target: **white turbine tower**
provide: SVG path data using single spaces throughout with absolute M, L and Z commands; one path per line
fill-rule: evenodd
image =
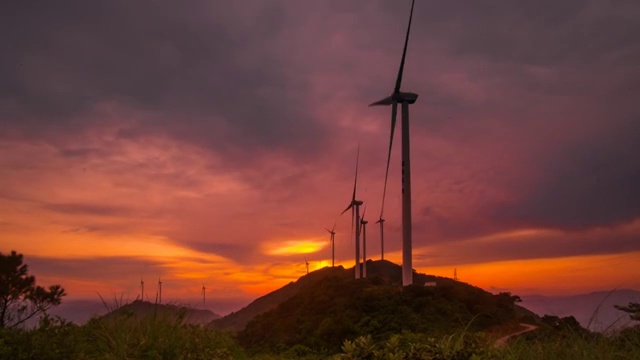
M 366 207 L 365 207 L 363 212 L 362 217 L 360 222 L 362 230 L 363 245 L 362 248 L 362 263 L 363 261 L 362 270 L 362 278 L 366 278 L 367 274 L 366 267 L 366 259 L 367 261 L 366 254 L 366 224 L 368 224 L 368 221 L 366 221 L 364 216 L 366 212 Z
M 355 222 L 355 278 L 357 279 L 361 278 L 360 273 L 360 268 L 359 264 L 360 258 L 360 249 L 359 245 L 360 233 L 359 229 L 360 217 L 359 210 L 363 202 L 356 199 L 357 177 L 358 172 L 359 150 L 358 146 L 356 165 L 354 185 L 351 202 L 345 210 L 341 214 L 341 215 L 351 209 L 352 217 L 351 215 L 352 223 L 352 234 L 354 229 L 354 220 Z
M 335 234 L 336 234 L 334 230 L 335 230 L 335 221 L 333 226 L 330 231 L 328 228 L 324 228 L 329 232 L 330 236 L 331 247 L 332 263 L 332 267 L 334 267 L 335 253 Z
M 397 112 L 397 107 L 400 103 L 402 107 L 402 120 L 401 124 L 402 140 L 402 248 L 402 260 L 403 258 L 402 270 L 403 286 L 411 285 L 413 283 L 412 260 L 412 240 L 411 191 L 410 155 L 409 134 L 409 105 L 415 103 L 418 95 L 414 93 L 400 91 L 410 30 L 413 11 L 415 0 L 412 3 L 409 21 L 405 39 L 401 62 L 393 92 L 390 96 L 369 105 L 370 106 L 392 106 L 391 129 L 387 163 L 386 167 L 385 182 L 383 194 L 383 204 L 386 193 L 386 186 L 387 180 Z
M 376 221 L 376 224 L 380 223 L 380 232 L 381 250 L 381 260 L 384 260 L 384 223 L 385 219 L 382 217 L 382 213 L 378 221 Z

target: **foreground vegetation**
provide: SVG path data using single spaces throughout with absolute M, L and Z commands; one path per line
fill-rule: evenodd
M 240 345 L 232 333 L 201 326 L 186 324 L 179 318 L 150 314 L 140 318 L 131 314 L 124 314 L 117 317 L 94 319 L 81 326 L 45 317 L 38 328 L 29 330 L 7 329 L 0 331 L 0 359 L 24 360 L 31 359 L 53 360 L 62 359 L 232 359 L 368 359 L 372 360 L 409 359 L 469 360 L 494 359 L 640 359 L 640 328 L 627 329 L 614 336 L 608 337 L 582 329 L 577 331 L 569 326 L 554 326 L 542 325 L 540 329 L 511 340 L 503 347 L 495 347 L 495 337 L 487 333 L 461 330 L 449 335 L 432 336 L 424 333 L 405 332 L 377 340 L 370 336 L 362 336 L 345 340 L 340 350 L 333 352 L 312 349 L 303 345 L 283 346 L 279 351 L 258 353 L 246 352 Z

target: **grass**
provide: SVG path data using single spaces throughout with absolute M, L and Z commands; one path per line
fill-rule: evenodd
M 533 339 L 529 336 L 524 336 L 513 341 L 501 350 L 501 358 L 505 359 L 550 360 L 558 359 L 577 360 L 587 360 L 591 359 L 606 360 L 613 359 L 627 360 L 640 359 L 640 329 L 627 329 L 616 335 L 608 337 L 600 335 L 586 336 L 574 334 L 552 337 L 545 336 Z
M 156 359 L 176 359 L 201 360 L 210 359 L 246 359 L 244 352 L 230 333 L 184 322 L 184 314 L 176 316 L 157 311 L 141 316 L 137 316 L 130 312 L 114 313 L 110 316 L 92 319 L 86 324 L 79 326 L 57 318 L 46 317 L 42 319 L 38 328 L 29 330 L 0 331 L 0 359 L 23 360 L 56 360 L 60 359 L 77 360 L 93 359 L 104 360 Z

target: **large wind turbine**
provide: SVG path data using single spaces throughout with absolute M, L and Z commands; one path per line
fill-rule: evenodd
M 354 185 L 351 202 L 345 210 L 341 214 L 341 215 L 351 209 L 352 217 L 352 233 L 354 229 L 354 220 L 355 222 L 355 278 L 357 279 L 361 278 L 360 273 L 360 268 L 359 264 L 360 258 L 360 240 L 360 230 L 359 232 L 360 216 L 359 212 L 360 206 L 364 203 L 361 201 L 356 199 L 357 177 L 358 172 L 359 150 L 358 146 L 356 165 Z
M 366 279 L 366 259 L 367 261 L 366 254 L 366 224 L 368 224 L 368 221 L 364 219 L 366 218 L 364 216 L 366 212 L 366 208 L 365 206 L 360 223 L 362 228 L 362 236 L 363 240 L 362 255 L 362 263 L 363 261 L 362 270 L 362 277 Z
M 334 267 L 335 251 L 335 245 L 334 247 L 335 241 L 335 234 L 336 234 L 334 230 L 335 230 L 335 221 L 333 226 L 330 231 L 328 228 L 325 228 L 330 234 L 331 249 L 332 259 L 332 267 Z
M 415 0 L 413 0 L 405 40 L 401 62 L 393 92 L 390 96 L 369 105 L 370 106 L 392 106 L 391 123 L 391 129 L 387 163 L 386 167 L 385 182 L 383 194 L 383 204 L 386 193 L 386 187 L 397 112 L 397 107 L 400 103 L 402 107 L 402 122 L 401 126 L 402 144 L 402 231 L 403 235 L 402 248 L 402 254 L 403 262 L 402 266 L 403 282 L 403 286 L 411 285 L 413 283 L 412 262 L 412 236 L 411 227 L 412 223 L 411 210 L 410 154 L 409 135 L 409 105 L 415 103 L 418 95 L 414 93 L 400 91 L 410 30 L 413 11 Z

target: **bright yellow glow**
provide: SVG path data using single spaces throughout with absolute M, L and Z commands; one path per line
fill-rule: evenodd
M 328 246 L 328 241 L 313 239 L 307 240 L 292 240 L 280 242 L 271 242 L 265 246 L 265 253 L 269 255 L 277 255 L 281 256 L 284 255 L 307 254 L 314 253 Z

